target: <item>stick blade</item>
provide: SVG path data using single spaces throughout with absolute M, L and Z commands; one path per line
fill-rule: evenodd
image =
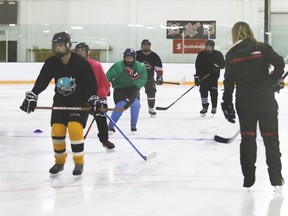
M 170 107 L 157 107 L 154 109 L 159 110 L 166 110 Z
M 229 143 L 233 142 L 235 138 L 239 135 L 240 131 L 239 129 L 234 136 L 230 138 L 226 138 L 216 135 L 215 134 L 214 139 L 216 142 L 223 143 Z
M 228 143 L 232 142 L 232 140 L 228 138 L 221 137 L 217 135 L 215 135 L 214 138 L 215 141 L 221 143 Z
M 145 156 L 145 161 L 151 160 L 152 159 L 156 157 L 157 156 L 157 152 L 153 151 L 155 152 L 150 153 L 149 155 Z

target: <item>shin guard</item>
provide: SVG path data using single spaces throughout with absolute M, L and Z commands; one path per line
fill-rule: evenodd
M 68 131 L 71 143 L 71 147 L 73 154 L 73 159 L 75 164 L 83 164 L 84 162 L 84 143 L 83 132 L 83 128 L 82 124 L 78 122 L 73 121 L 68 123 Z

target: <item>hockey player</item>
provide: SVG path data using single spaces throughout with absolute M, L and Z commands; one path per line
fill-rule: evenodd
M 216 43 L 212 40 L 208 40 L 205 44 L 205 50 L 199 52 L 196 59 L 195 65 L 196 69 L 196 73 L 194 76 L 195 85 L 200 86 L 199 90 L 201 98 L 202 108 L 200 112 L 201 116 L 205 116 L 208 110 L 209 103 L 208 102 L 208 93 L 210 92 L 211 101 L 212 105 L 211 114 L 215 114 L 217 110 L 218 88 L 218 81 L 220 74 L 220 69 L 223 69 L 225 65 L 224 57 L 220 51 L 214 49 Z M 210 75 L 200 83 L 201 79 L 208 74 Z
M 108 81 L 112 83 L 113 90 L 113 97 L 116 107 L 114 108 L 123 108 L 128 109 L 130 106 L 130 114 L 131 118 L 130 122 L 131 130 L 132 132 L 137 131 L 137 125 L 140 108 L 140 97 L 139 92 L 142 87 L 146 84 L 147 78 L 147 74 L 145 66 L 136 60 L 136 54 L 135 50 L 131 48 L 127 48 L 123 54 L 123 60 L 119 61 L 112 65 L 106 74 Z M 123 112 L 113 111 L 111 118 L 115 123 L 119 120 Z M 116 131 L 112 122 L 109 122 L 109 131 L 114 132 Z
M 255 167 L 257 151 L 256 139 L 257 123 L 259 123 L 259 127 L 264 143 L 266 151 L 266 162 L 268 166 L 268 173 L 272 184 L 276 190 L 281 189 L 284 182 L 281 172 L 282 167 L 280 158 L 281 156 L 279 145 L 278 132 L 278 106 L 274 94 L 274 83 L 278 84 L 284 71 L 285 64 L 283 58 L 275 52 L 271 46 L 257 41 L 254 37 L 253 33 L 249 25 L 244 22 L 237 22 L 232 29 L 232 39 L 234 46 L 226 53 L 226 67 L 224 77 L 224 88 L 222 108 L 225 116 L 228 121 L 234 123 L 235 121 L 235 112 L 233 106 L 233 93 L 236 83 L 236 108 L 239 119 L 241 136 L 240 151 L 240 160 L 242 171 L 244 178 L 243 187 L 251 187 L 255 182 L 255 177 L 256 167 Z M 274 65 L 274 71 L 269 74 L 268 64 Z
M 82 43 L 78 43 L 75 47 L 75 52 L 79 54 L 85 58 L 90 64 L 93 70 L 97 83 L 97 92 L 100 99 L 105 105 L 105 108 L 107 108 L 107 97 L 109 93 L 110 89 L 110 87 L 103 69 L 100 63 L 97 61 L 93 59 L 89 58 L 89 54 L 90 50 L 89 46 L 84 42 L 80 42 Z M 109 150 L 115 148 L 115 145 L 108 140 L 109 136 L 108 134 L 107 119 L 105 115 L 96 115 L 95 119 L 99 133 L 98 134 L 99 139 L 103 146 Z
M 156 98 L 156 87 L 154 77 L 155 71 L 156 73 L 156 84 L 158 85 L 162 85 L 163 83 L 163 69 L 162 62 L 160 58 L 156 53 L 151 50 L 151 43 L 148 39 L 144 39 L 141 43 L 141 50 L 136 51 L 136 59 L 144 64 L 147 70 L 148 75 L 147 82 L 145 86 L 145 92 L 147 96 L 148 108 L 148 113 L 152 116 L 150 117 L 155 117 L 156 113 L 154 109 Z
M 38 95 L 46 89 L 52 79 L 54 79 L 56 85 L 54 90 L 55 92 L 53 99 L 53 107 L 80 107 L 87 106 L 87 102 L 90 105 L 93 115 L 97 115 L 100 113 L 96 109 L 103 107 L 102 101 L 99 98 L 96 93 L 97 85 L 93 71 L 89 63 L 83 58 L 76 53 L 70 52 L 71 46 L 71 37 L 69 33 L 65 32 L 60 32 L 53 35 L 52 48 L 54 56 L 49 57 L 45 62 L 37 78 L 34 86 L 31 91 L 26 92 L 26 96 L 20 108 L 22 110 L 28 113 L 28 114 L 34 111 L 37 105 Z M 51 117 L 51 135 L 53 144 L 55 163 L 49 171 L 52 177 L 58 174 L 63 170 L 67 155 L 66 144 L 65 138 L 67 129 L 70 139 L 74 162 L 75 166 L 72 174 L 77 177 L 81 175 L 83 171 L 84 157 L 84 148 L 83 129 L 86 125 L 88 114 L 87 112 L 75 111 L 52 110 Z

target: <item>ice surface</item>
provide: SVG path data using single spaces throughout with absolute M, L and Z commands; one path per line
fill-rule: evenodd
M 54 163 L 53 153 L 50 134 L 50 110 L 38 110 L 28 115 L 19 109 L 26 91 L 31 89 L 32 85 L 0 85 L 0 155 L 1 159 L 0 168 L 0 215 L 20 216 L 45 215 L 49 216 L 78 215 L 93 216 L 97 215 L 106 216 L 274 216 L 287 215 L 288 205 L 285 201 L 288 191 L 285 185 L 282 193 L 274 193 L 269 181 L 265 159 L 265 150 L 259 132 L 257 137 L 258 149 L 256 183 L 249 191 L 242 187 L 242 177 L 239 161 L 239 149 L 240 135 L 236 138 L 234 142 L 227 144 L 216 143 L 213 139 L 215 134 L 226 137 L 232 137 L 239 129 L 238 122 L 232 124 L 226 121 L 219 106 L 216 115 L 212 117 L 210 108 L 206 117 L 200 117 L 201 102 L 197 86 L 169 109 L 165 111 L 157 111 L 157 118 L 150 118 L 146 101 L 146 95 L 141 90 L 141 111 L 137 127 L 138 131 L 134 135 L 130 132 L 129 111 L 125 111 L 117 124 L 131 141 L 144 156 L 157 151 L 157 156 L 145 162 L 118 131 L 109 138 L 116 146 L 116 151 L 107 153 L 97 138 L 97 128 L 95 124 L 88 135 L 85 144 L 85 165 L 82 179 L 75 181 L 72 175 L 73 163 L 70 145 L 67 145 L 68 157 L 64 170 L 59 179 L 49 179 L 49 169 Z M 287 178 L 288 148 L 287 120 L 288 116 L 288 90 L 284 89 L 277 97 L 279 104 L 279 121 L 283 171 L 283 175 Z M 192 86 L 163 85 L 157 87 L 157 106 L 168 106 Z M 51 106 L 53 90 L 53 85 L 39 96 L 38 106 Z M 109 97 L 109 107 L 113 107 L 113 99 Z M 219 90 L 219 105 L 222 94 L 220 85 Z M 40 129 L 43 133 L 33 133 Z M 87 125 L 93 120 L 90 116 Z

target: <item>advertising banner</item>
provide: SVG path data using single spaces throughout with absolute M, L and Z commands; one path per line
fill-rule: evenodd
M 189 54 L 193 53 L 197 54 L 198 53 L 205 48 L 205 44 L 207 40 L 188 40 L 174 39 L 173 42 L 173 53 L 176 54 L 181 54 L 186 53 L 184 54 L 191 53 Z M 183 47 L 183 43 L 184 41 L 184 45 Z
M 167 24 L 166 29 L 167 27 L 166 35 L 167 39 L 207 39 L 216 39 L 216 21 L 167 21 Z

